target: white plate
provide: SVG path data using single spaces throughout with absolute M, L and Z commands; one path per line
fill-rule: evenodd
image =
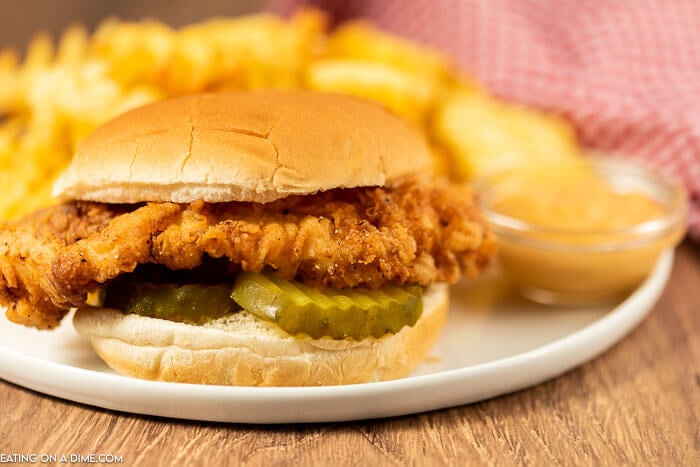
M 87 342 L 78 336 L 68 321 L 55 332 L 34 331 L 0 320 L 0 377 L 22 386 L 65 399 L 120 411 L 187 419 L 253 423 L 325 422 L 395 416 L 470 403 L 535 385 L 571 369 L 604 351 L 635 327 L 651 309 L 661 294 L 669 276 L 674 252 L 668 251 L 661 257 L 652 274 L 635 292 L 614 307 L 561 309 L 545 308 L 514 298 L 502 299 L 503 283 L 494 278 L 470 285 L 461 284 L 453 288 L 449 322 L 431 358 L 411 377 L 394 381 L 356 385 L 301 388 L 264 388 L 209 386 L 146 381 L 119 376 L 106 367 L 95 355 Z

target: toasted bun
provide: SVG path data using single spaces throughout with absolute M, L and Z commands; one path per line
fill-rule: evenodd
M 64 199 L 76 199 L 115 203 L 154 201 L 189 202 L 200 199 L 209 202 L 243 201 L 268 202 L 294 194 L 309 194 L 330 189 L 366 186 L 392 186 L 417 175 L 431 172 L 432 164 L 429 150 L 423 138 L 408 124 L 378 105 L 347 96 L 299 91 L 261 91 L 214 95 L 196 95 L 163 101 L 127 112 L 98 129 L 79 147 L 70 166 L 54 186 L 54 195 Z
M 445 322 L 448 299 L 447 285 L 435 283 L 425 291 L 423 314 L 414 326 L 403 328 L 399 333 L 378 338 L 367 338 L 361 341 L 291 336 L 273 324 L 260 320 L 245 312 L 217 320 L 203 327 L 122 313 L 111 309 L 85 308 L 79 310 L 74 317 L 74 324 L 79 333 L 88 337 L 99 356 L 118 373 L 145 379 L 204 384 L 252 386 L 300 386 L 348 384 L 395 379 L 408 375 L 432 348 Z

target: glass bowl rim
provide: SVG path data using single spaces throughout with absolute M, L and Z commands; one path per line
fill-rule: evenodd
M 616 157 L 595 155 L 587 157 L 580 163 L 592 166 L 598 172 L 621 175 L 627 177 L 632 177 L 656 189 L 669 193 L 670 203 L 662 203 L 664 210 L 664 216 L 623 228 L 583 230 L 547 227 L 492 210 L 489 203 L 500 185 L 508 180 L 477 188 L 480 209 L 497 237 L 547 250 L 588 252 L 595 251 L 610 251 L 636 248 L 665 236 L 677 228 L 680 223 L 687 223 L 688 205 L 688 194 L 683 185 L 669 176 L 644 165 Z M 557 235 L 558 239 L 532 238 L 537 235 Z M 517 176 L 519 172 L 514 169 L 501 177 Z M 600 239 L 594 242 L 583 242 L 592 237 Z

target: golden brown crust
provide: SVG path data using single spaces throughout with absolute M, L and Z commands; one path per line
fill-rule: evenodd
M 130 272 L 139 264 L 156 262 L 172 270 L 191 269 L 201 264 L 205 255 L 214 258 L 223 257 L 247 271 L 258 272 L 269 266 L 285 279 L 296 278 L 312 285 L 340 288 L 361 286 L 376 288 L 388 283 L 416 283 L 426 286 L 436 281 L 455 282 L 463 270 L 473 275 L 485 267 L 493 251 L 493 241 L 484 222 L 477 213 L 470 190 L 453 186 L 431 187 L 412 185 L 391 190 L 370 188 L 328 192 L 323 194 L 285 199 L 270 204 L 238 203 L 210 205 L 199 202 L 184 206 L 171 203 L 150 204 L 131 213 L 115 218 L 108 228 L 96 235 L 62 249 L 51 266 L 57 289 L 78 306 L 88 290 L 124 272 Z
M 436 283 L 425 292 L 423 315 L 413 327 L 404 327 L 398 334 L 358 341 L 347 340 L 313 339 L 306 336 L 292 337 L 276 327 L 244 313 L 205 327 L 125 314 L 112 310 L 86 308 L 79 310 L 74 319 L 76 329 L 91 340 L 92 345 L 103 360 L 119 373 L 144 379 L 203 384 L 259 386 L 304 386 L 350 384 L 394 379 L 406 376 L 424 359 L 436 341 L 445 322 L 448 303 L 447 286 Z
M 55 194 L 63 198 L 118 203 L 153 201 L 191 202 L 200 199 L 209 202 L 246 201 L 267 202 L 294 194 L 308 194 L 331 189 L 365 186 L 393 186 L 417 175 L 431 173 L 432 165 L 429 149 L 420 134 L 400 119 L 376 104 L 345 96 L 304 91 L 260 91 L 227 94 L 189 96 L 160 102 L 128 112 L 98 129 L 79 147 L 69 168 L 56 184 Z
M 336 287 L 366 286 L 375 288 L 386 284 L 455 282 L 463 272 L 472 275 L 485 268 L 495 249 L 494 240 L 476 209 L 472 194 L 468 189 L 452 185 L 405 185 L 395 189 L 365 188 L 331 191 L 316 195 L 293 197 L 264 205 L 257 203 L 233 203 L 210 205 L 200 202 L 184 205 L 169 203 L 152 203 L 123 212 L 125 207 L 90 203 L 70 204 L 50 208 L 39 215 L 11 224 L 0 232 L 0 245 L 7 244 L 0 257 L 0 302 L 11 308 L 13 321 L 39 327 L 53 327 L 69 307 L 83 305 L 88 291 L 124 273 L 130 273 L 140 264 L 155 263 L 172 270 L 191 270 L 209 257 L 227 260 L 228 274 L 240 269 L 257 272 L 267 267 L 276 269 L 283 278 L 296 278 L 309 284 Z M 47 218 L 63 225 L 81 225 L 80 229 L 56 232 L 44 227 Z M 30 262 L 23 261 L 24 248 L 42 249 L 42 254 L 33 254 Z M 28 305 L 18 310 L 11 307 L 16 303 Z
M 114 216 L 122 212 L 119 207 L 108 207 L 91 203 L 71 203 L 57 206 L 39 211 L 17 222 L 7 222 L 0 225 L 0 303 L 7 308 L 7 316 L 12 321 L 42 329 L 55 328 L 67 311 L 67 307 L 56 307 L 63 299 L 52 283 L 51 265 L 60 249 L 67 245 L 88 237 L 102 230 Z

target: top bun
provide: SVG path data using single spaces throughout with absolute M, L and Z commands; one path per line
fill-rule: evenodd
M 225 94 L 194 95 L 159 102 L 127 112 L 96 130 L 79 146 L 71 164 L 54 186 L 54 195 L 63 198 L 115 203 L 131 203 L 149 201 L 191 202 L 200 199 L 209 202 L 247 201 L 268 202 L 296 194 L 309 194 L 330 189 L 369 186 L 391 186 L 432 170 L 431 155 L 424 139 L 408 124 L 378 105 L 347 96 L 300 91 L 262 91 Z

